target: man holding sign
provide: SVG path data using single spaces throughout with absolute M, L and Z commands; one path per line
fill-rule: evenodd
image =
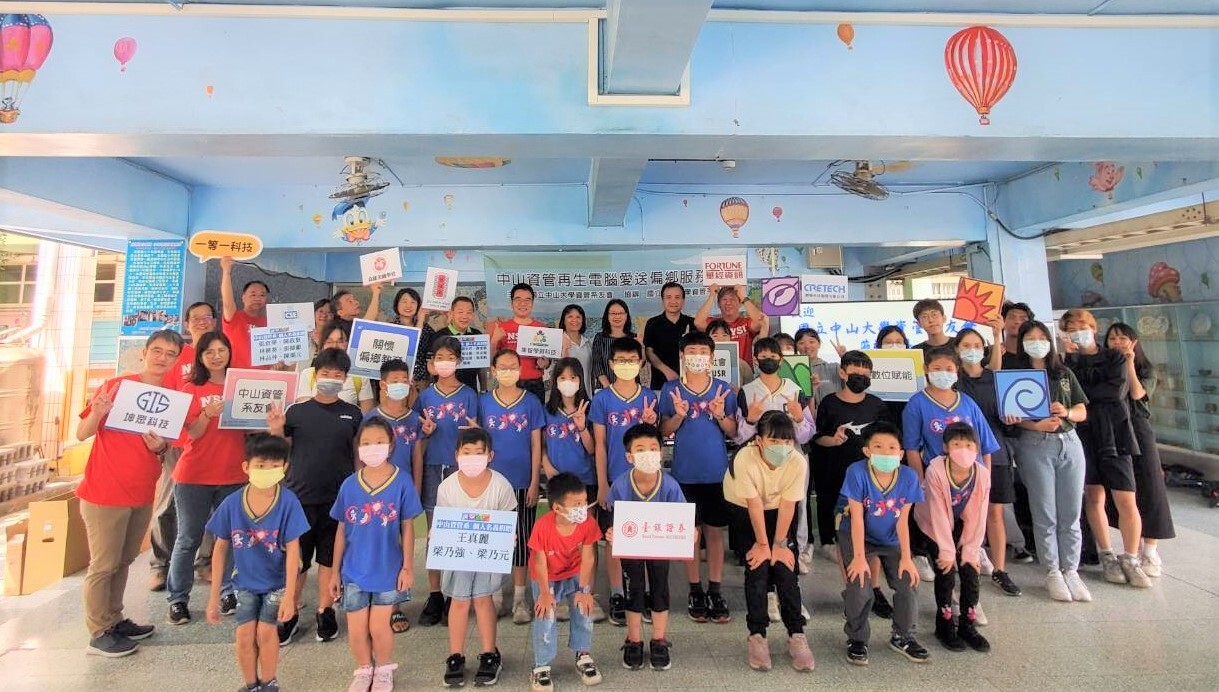
M 754 338 L 761 333 L 767 333 L 769 329 L 769 319 L 749 298 L 744 285 L 721 287 L 713 284 L 709 287 L 707 299 L 694 316 L 694 327 L 705 332 L 713 319 L 711 315 L 712 301 L 715 300 L 721 311 L 720 319 L 728 324 L 730 337 L 738 346 L 740 358 L 753 366 L 752 346 Z
M 222 307 L 222 331 L 229 339 L 232 346 L 232 368 L 250 368 L 252 362 L 250 328 L 267 326 L 266 306 L 269 295 L 269 287 L 259 279 L 245 283 L 242 292 L 242 308 L 238 310 L 235 298 L 231 273 L 234 262 L 233 257 L 222 257 L 220 261 L 221 275 L 220 284 Z
M 506 349 L 518 350 L 518 333 L 521 326 L 546 327 L 545 323 L 535 320 L 532 316 L 535 292 L 529 284 L 521 283 L 511 288 L 510 297 L 513 314 L 512 319 L 499 321 L 489 320 L 488 326 L 492 334 L 491 341 L 491 350 Z M 541 401 L 545 401 L 545 389 L 542 372 L 549 367 L 549 358 L 522 357 L 519 386 L 527 391 L 531 392 Z

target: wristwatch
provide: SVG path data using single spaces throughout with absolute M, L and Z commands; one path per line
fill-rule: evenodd
M 583 594 L 589 594 L 593 591 L 591 586 L 579 586 L 578 593 Z

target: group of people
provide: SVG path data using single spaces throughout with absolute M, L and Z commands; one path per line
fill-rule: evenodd
M 1026 304 L 1006 304 L 990 344 L 972 327 L 948 337 L 942 305 L 920 300 L 913 315 L 925 333 L 926 386 L 908 402 L 886 402 L 869 393 L 873 363 L 867 353 L 839 348 L 837 364 L 820 360 L 820 336 L 811 329 L 771 337 L 766 316 L 736 287 L 716 288 L 694 318 L 684 314 L 685 288 L 675 282 L 662 288 L 663 311 L 636 334 L 625 302 L 610 300 L 595 338 L 587 340 L 584 308 L 569 305 L 558 321 L 565 334 L 563 358 L 521 357 L 515 349 L 520 326 L 546 326 L 532 316 L 534 289 L 523 283 L 511 289 L 512 318 L 487 322 L 492 354 L 490 369 L 463 368 L 461 335 L 475 333 L 473 301 L 456 298 L 440 330 L 427 321 L 413 289 L 396 295 L 390 320 L 422 328 L 416 363 L 385 361 L 376 380 L 353 377 L 347 350 L 352 318 L 377 319 L 379 285 L 367 312 L 347 290 L 317 305 L 313 361 L 300 371 L 297 402 L 272 408 L 262 433 L 217 428 L 226 371 L 249 366 L 250 327 L 264 325 L 269 289 L 259 280 L 245 284 L 237 306 L 229 260 L 222 260 L 220 331 L 211 305 L 197 302 L 186 311 L 190 342 L 168 329 L 148 337 L 142 372 L 118 377 L 98 389 L 76 433 L 95 441 L 79 492 L 91 556 L 84 592 L 90 654 L 127 656 L 155 629 L 123 617 L 123 590 L 159 494 L 171 493 L 176 530 L 164 578 L 170 624 L 190 623 L 189 599 L 197 576 L 210 583 L 206 620 L 234 616 L 242 689 L 274 692 L 278 649 L 298 637 L 306 578 L 316 561 L 315 639 L 336 639 L 341 608 L 356 669 L 349 690 L 393 690 L 393 637 L 410 627 L 401 607 L 423 583 L 414 570 L 416 517 L 451 507 L 517 512 L 509 596 L 505 574 L 430 570 L 419 625 L 447 624 L 449 643 L 443 685 L 494 685 L 500 677 L 497 619 L 533 627 L 532 689 L 551 690 L 559 621 L 567 621 L 576 676 L 587 686 L 602 681 L 590 648 L 595 621 L 626 627 L 621 661 L 628 670 L 671 667 L 669 561 L 614 558 L 613 512 L 616 501 L 693 503 L 698 537 L 685 569 L 688 617 L 697 622 L 728 623 L 732 615 L 723 587 L 726 557 L 735 554 L 744 570 L 748 664 L 758 671 L 772 668 L 767 627 L 782 624 L 789 663 L 798 671 L 814 670 L 798 576 L 809 571 L 815 550 L 837 564 L 843 586 L 847 659 L 862 666 L 869 661 L 870 616 L 892 619 L 888 648 L 917 663 L 931 655 L 915 638 L 916 589 L 922 579 L 935 582 L 935 637 L 947 651 L 989 651 L 978 593 L 983 574 L 1006 596 L 1023 593 L 1006 571 L 1007 558 L 1042 562 L 1049 597 L 1063 602 L 1092 600 L 1079 571 L 1088 527 L 1106 580 L 1146 588 L 1161 569 L 1156 540 L 1172 537 L 1172 523 L 1146 406 L 1155 381 L 1132 327 L 1116 323 L 1098 340 L 1096 320 L 1085 310 L 1070 310 L 1061 321 L 1062 345 Z M 118 385 L 124 378 L 183 390 L 193 398 L 180 439 L 117 432 L 104 427 Z M 994 375 L 999 369 L 1041 369 L 1048 375 L 1051 416 L 1039 421 L 1000 416 Z M 735 341 L 751 375 L 738 386 L 711 376 L 716 339 Z M 815 374 L 813 395 L 779 376 L 783 355 L 808 354 Z M 468 676 L 464 644 L 472 611 L 478 636 L 477 664 Z M 877 336 L 879 348 L 910 348 L 905 333 L 891 324 Z M 608 609 L 593 596 L 599 563 L 605 563 Z M 1121 532 L 1120 551 L 1110 542 L 1110 519 Z M 536 509 L 544 492 L 549 510 Z

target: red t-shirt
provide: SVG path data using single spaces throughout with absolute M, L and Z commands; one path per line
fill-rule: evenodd
M 82 481 L 75 492 L 80 499 L 97 505 L 123 507 L 135 507 L 152 504 L 158 480 L 162 471 L 162 461 L 149 450 L 139 434 L 104 428 L 108 417 L 103 417 L 98 427 Z M 140 376 L 136 374 L 109 379 L 102 388 L 114 394 L 122 380 L 140 381 Z M 91 404 L 80 415 L 81 419 L 87 418 L 91 412 Z
M 248 479 L 242 468 L 245 432 L 241 430 L 219 430 L 217 419 L 210 419 L 203 435 L 195 440 L 190 440 L 185 429 L 196 421 L 201 414 L 204 406 L 223 395 L 223 385 L 209 382 L 202 385 L 187 384 L 182 391 L 192 395 L 192 399 L 184 428 L 185 450 L 177 462 L 173 474 L 174 482 L 201 485 L 228 485 L 245 483 Z
M 520 326 L 547 327 L 545 323 L 535 320 L 526 325 L 522 325 L 513 319 L 509 319 L 498 326 L 506 333 L 504 339 L 497 345 L 496 349 L 504 348 L 517 350 L 518 333 Z M 544 374 L 537 364 L 538 359 L 534 357 L 520 357 L 521 365 L 520 379 L 525 380 L 534 380 L 543 378 Z
M 595 543 L 603 536 L 596 521 L 591 515 L 568 536 L 561 535 L 558 530 L 555 512 L 550 511 L 537 520 L 527 545 L 533 552 L 530 556 L 530 573 L 534 579 L 538 578 L 535 568 L 537 551 L 545 552 L 547 564 L 547 577 L 549 582 L 562 581 L 580 573 L 583 546 Z M 523 512 L 531 508 L 522 508 Z
M 185 343 L 177 360 L 165 376 L 162 386 L 168 388 L 182 391 L 186 383 L 190 381 L 196 352 L 194 346 L 189 343 Z
M 251 317 L 243 310 L 237 310 L 231 319 L 222 319 L 222 332 L 230 341 L 232 348 L 230 367 L 237 368 L 251 368 L 252 358 L 249 331 L 252 327 L 267 327 L 267 320 L 265 314 L 258 318 Z M 260 366 L 259 369 L 266 369 L 271 366 Z
M 753 357 L 752 348 L 755 334 L 751 327 L 751 319 L 746 313 L 734 321 L 728 322 L 731 339 L 737 343 L 739 348 L 739 357 L 752 365 L 753 363 Z

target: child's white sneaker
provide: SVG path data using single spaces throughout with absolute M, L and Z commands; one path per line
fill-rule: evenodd
M 599 685 L 602 681 L 602 677 L 591 655 L 587 651 L 577 654 L 575 666 L 580 678 L 584 685 L 589 686 Z
M 798 574 L 803 575 L 811 573 L 813 554 L 814 549 L 812 545 L 806 545 L 799 553 L 797 557 L 797 564 Z
M 935 580 L 935 573 L 927 557 L 921 555 L 917 555 L 912 558 L 921 580 L 930 582 Z
M 551 677 L 551 670 L 550 666 L 540 666 L 533 669 L 531 677 L 531 688 L 533 692 L 549 692 L 554 689 Z
M 392 692 L 394 689 L 394 672 L 397 668 L 397 664 L 387 664 L 378 666 L 374 670 L 370 692 Z
M 1085 584 L 1077 571 L 1070 571 L 1065 574 L 1065 582 L 1073 601 L 1088 602 L 1092 602 L 1092 597 L 1090 591 Z
M 769 619 L 771 623 L 777 623 L 781 622 L 781 616 L 777 594 L 776 592 L 767 592 L 767 611 Z
M 985 548 L 979 548 L 979 559 L 980 567 L 979 574 L 983 577 L 988 577 L 994 574 L 994 566 L 989 557 Z
M 1064 602 L 1070 602 L 1074 600 L 1065 580 L 1063 573 L 1058 570 L 1051 570 L 1047 573 L 1046 580 L 1046 587 L 1050 597 L 1054 600 Z
M 369 692 L 373 680 L 374 670 L 372 665 L 358 667 L 354 672 L 352 680 L 348 688 L 348 692 Z

